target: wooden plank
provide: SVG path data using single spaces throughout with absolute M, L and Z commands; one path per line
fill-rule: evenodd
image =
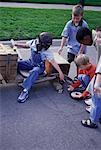
M 0 44 L 0 72 L 3 77 L 6 81 L 7 82 L 9 82 L 11 80 L 15 80 L 17 73 L 17 64 L 18 56 L 17 52 L 14 51 L 10 46 L 6 45 Z
M 7 61 L 6 60 L 2 60 L 2 62 L 0 59 L 0 67 L 5 67 L 7 63 Z
M 62 56 L 55 52 L 53 52 L 53 55 L 55 60 L 57 64 L 71 64 L 66 60 L 62 57 Z
M 1 54 L 0 52 L 0 61 L 7 61 L 8 60 L 7 55 L 8 54 Z
M 39 83 L 48 81 L 56 79 L 56 78 L 55 74 L 54 76 L 48 76 L 40 78 L 38 80 L 37 79 L 35 83 Z

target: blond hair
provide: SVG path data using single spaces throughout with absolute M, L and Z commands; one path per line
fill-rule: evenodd
M 78 4 L 78 5 L 73 6 L 72 13 L 74 16 L 83 16 L 83 9 L 82 5 Z
M 74 61 L 75 63 L 78 67 L 82 65 L 87 65 L 89 62 L 89 57 L 87 55 L 83 54 L 79 54 L 75 59 Z

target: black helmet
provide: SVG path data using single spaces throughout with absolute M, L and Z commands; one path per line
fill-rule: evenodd
M 52 35 L 50 33 L 46 32 L 42 32 L 39 36 L 39 42 L 43 48 L 45 48 L 46 51 L 50 46 L 51 44 L 52 46 Z

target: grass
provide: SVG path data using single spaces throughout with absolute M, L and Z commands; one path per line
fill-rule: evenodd
M 30 39 L 34 37 L 43 31 L 51 32 L 53 34 L 54 38 L 60 38 L 62 30 L 63 30 L 64 26 L 69 19 L 70 21 L 71 15 L 71 11 L 69 10 L 60 10 L 34 9 L 12 8 L 0 8 L 0 40 L 7 40 L 12 38 L 17 39 Z M 101 25 L 100 21 L 101 13 L 101 12 L 89 11 L 85 11 L 85 18 L 89 25 L 89 26 L 91 29 L 96 27 L 97 26 Z
M 14 2 L 25 2 L 38 3 L 61 3 L 64 4 L 62 3 L 67 4 L 76 4 L 80 1 L 78 0 L 1 0 L 1 1 L 5 2 L 3 1 Z M 100 5 L 101 7 L 101 0 L 85 0 L 85 4 L 88 5 Z

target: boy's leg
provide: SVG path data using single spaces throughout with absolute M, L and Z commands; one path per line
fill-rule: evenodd
M 75 55 L 69 52 L 67 54 L 67 60 L 70 64 L 73 60 L 74 62 Z
M 86 89 L 90 81 L 90 79 L 89 75 L 80 74 L 79 76 L 78 74 L 78 81 L 79 79 L 81 83 L 84 88 Z
M 28 92 L 37 79 L 38 79 L 39 75 L 43 73 L 44 71 L 44 67 L 34 67 L 33 70 L 31 70 L 29 77 L 24 81 L 22 87 L 23 85 L 24 90 L 23 90 L 18 98 L 18 102 L 21 103 L 23 103 L 27 100 L 28 96 Z
M 28 71 L 32 69 L 33 69 L 33 65 L 32 67 L 30 60 L 23 61 L 22 59 L 22 61 L 18 61 L 17 69 L 19 73 L 21 69 L 22 70 L 26 70 Z
M 100 96 L 96 94 L 95 93 L 92 97 L 93 104 L 90 114 L 90 119 L 86 119 L 81 121 L 82 125 L 86 127 L 95 128 L 96 128 L 99 126 L 97 125 L 100 120 L 101 114 L 101 96 Z
M 31 71 L 29 76 L 23 83 L 23 88 L 27 90 L 28 91 L 29 91 L 31 87 L 35 82 L 38 78 L 40 74 L 42 74 L 44 71 L 44 67 L 34 67 Z
M 75 55 L 69 52 L 67 54 L 67 61 L 70 63 L 74 61 L 75 57 Z M 68 65 L 68 71 L 67 75 L 68 75 L 70 67 L 70 65 Z
M 90 117 L 90 118 L 93 123 L 98 123 L 101 116 L 101 96 L 97 95 L 99 94 L 95 94 L 92 96 L 93 106 L 91 110 Z

